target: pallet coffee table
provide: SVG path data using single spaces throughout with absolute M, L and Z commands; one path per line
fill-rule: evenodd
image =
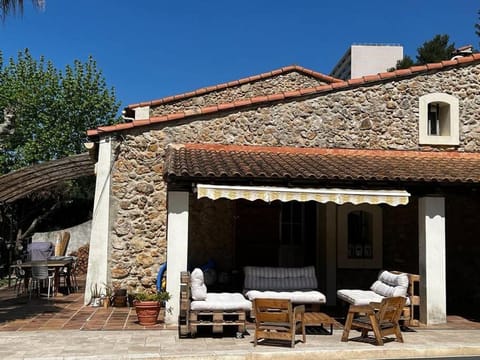
M 327 331 L 329 331 L 324 328 L 324 325 L 330 325 L 330 330 L 329 335 L 333 335 L 333 325 L 337 322 L 333 318 L 326 314 L 321 312 L 305 312 L 304 317 L 305 321 L 305 325 L 306 327 L 311 326 L 319 326 L 326 330 Z

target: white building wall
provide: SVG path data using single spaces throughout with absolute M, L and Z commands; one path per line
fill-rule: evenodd
M 403 59 L 403 46 L 399 45 L 379 45 L 352 45 L 342 57 L 335 66 L 330 75 L 345 80 L 361 77 L 367 75 L 372 75 L 386 71 L 391 68 L 395 68 L 397 61 Z

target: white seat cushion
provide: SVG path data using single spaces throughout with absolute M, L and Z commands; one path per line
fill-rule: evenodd
M 247 311 L 251 311 L 252 307 L 252 303 L 248 300 L 240 293 L 207 293 L 206 300 L 200 301 L 195 300 L 191 302 L 190 309 L 196 311 L 212 311 L 216 310 L 231 311 L 242 310 Z
M 353 305 L 367 305 L 371 302 L 380 302 L 384 297 L 370 290 L 342 289 L 344 290 L 337 290 L 337 297 Z
M 381 302 L 384 296 L 378 294 L 371 290 L 344 289 L 337 291 L 337 297 L 353 305 L 367 305 L 371 302 Z M 407 301 L 406 305 L 410 305 L 410 300 L 407 296 Z
M 288 299 L 295 303 L 306 303 L 304 304 L 318 303 L 322 304 L 326 302 L 326 296 L 318 291 L 265 291 L 251 290 L 246 293 L 247 298 L 252 301 L 256 298 L 265 298 L 284 299 Z

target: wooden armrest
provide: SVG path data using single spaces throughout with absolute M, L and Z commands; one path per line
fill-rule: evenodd
M 370 304 L 369 304 L 372 308 L 377 309 L 379 309 L 381 304 L 380 302 L 370 302 Z
M 374 312 L 374 308 L 372 306 L 368 305 L 350 305 L 348 313 L 370 313 Z
M 305 313 L 305 305 L 299 305 L 295 306 L 293 310 L 294 312 L 294 314 L 300 314 Z

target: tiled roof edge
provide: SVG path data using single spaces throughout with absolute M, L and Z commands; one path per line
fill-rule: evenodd
M 339 148 L 319 148 L 297 147 L 276 147 L 245 145 L 233 145 L 197 143 L 186 143 L 184 144 L 172 144 L 171 146 L 176 149 L 182 148 L 196 150 L 215 151 L 238 152 L 248 152 L 281 153 L 313 155 L 330 155 L 373 156 L 418 157 L 428 158 L 443 157 L 453 158 L 476 159 L 480 159 L 480 153 L 453 151 L 430 151 L 408 150 L 367 149 Z
M 246 106 L 253 105 L 304 96 L 311 95 L 338 89 L 342 90 L 380 81 L 390 81 L 394 79 L 399 79 L 425 72 L 447 68 L 459 65 L 463 65 L 480 61 L 480 53 L 476 53 L 471 55 L 452 60 L 418 66 L 414 66 L 407 69 L 403 69 L 371 75 L 345 81 L 335 82 L 330 84 L 279 93 L 266 96 L 262 95 L 253 98 L 240 100 L 228 103 L 219 104 L 194 110 L 190 110 L 183 112 L 164 115 L 147 119 L 150 123 L 157 123 L 186 118 L 192 116 L 209 114 L 218 111 L 229 110 Z M 88 136 L 95 136 L 107 132 L 121 131 L 133 127 L 138 127 L 146 124 L 148 121 L 142 120 L 135 120 L 129 123 L 113 125 L 86 131 Z
M 212 86 L 205 87 L 192 91 L 172 96 L 165 97 L 160 99 L 154 100 L 128 105 L 126 109 L 133 109 L 137 107 L 148 106 L 153 106 L 160 105 L 171 102 L 205 94 L 213 91 L 226 89 L 227 88 L 265 79 L 290 72 L 295 71 L 311 76 L 329 83 L 341 82 L 342 80 L 296 65 L 291 65 L 285 67 L 256 75 Z

